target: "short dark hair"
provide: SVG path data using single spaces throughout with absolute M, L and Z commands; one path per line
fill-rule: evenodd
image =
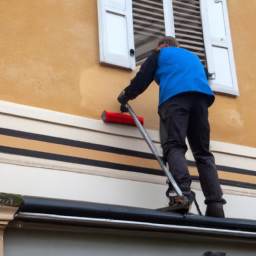
M 180 46 L 178 42 L 175 38 L 170 36 L 167 36 L 163 38 L 158 41 L 158 46 L 162 44 L 166 44 L 165 43 L 171 46 L 177 47 L 181 47 Z

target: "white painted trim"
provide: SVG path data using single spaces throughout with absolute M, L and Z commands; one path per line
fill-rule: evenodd
M 252 189 L 248 189 L 244 188 L 234 187 L 225 185 L 221 185 L 222 191 L 223 189 L 223 194 L 243 196 L 249 197 L 253 197 L 256 198 L 256 190 Z M 201 186 L 199 182 L 192 182 L 191 187 L 192 191 L 193 190 L 201 191 Z
M 163 0 L 164 17 L 165 21 L 165 28 L 166 36 L 171 36 L 175 37 L 174 19 L 173 12 L 173 5 L 171 0 Z
M 67 114 L 54 111 L 37 108 L 18 104 L 4 101 L 0 101 L 0 113 L 7 115 L 14 116 L 31 119 L 35 121 L 42 121 L 50 123 L 68 126 L 77 128 L 81 128 L 86 130 L 125 137 L 143 140 L 143 139 L 136 127 L 133 127 L 110 123 L 106 124 L 100 120 L 96 120 Z M 217 152 L 251 158 L 256 158 L 256 148 L 244 146 L 221 142 L 211 141 L 210 148 L 211 152 Z M 147 131 L 154 143 L 160 143 L 159 139 L 159 135 L 158 131 L 148 130 Z M 3 126 L 7 129 L 9 127 Z
M 58 161 L 42 159 L 31 157 L 22 156 L 0 153 L 0 163 L 3 163 L 15 165 L 33 167 L 47 169 L 65 171 L 77 173 L 106 177 L 119 179 L 135 181 L 151 183 L 156 184 L 166 184 L 166 177 L 162 177 L 154 175 L 138 173 L 120 170 L 116 170 L 107 168 L 103 168 L 78 164 L 69 163 Z
M 129 137 L 135 138 L 142 139 L 142 137 L 140 133 L 136 127 L 128 126 L 117 124 L 109 123 L 107 124 L 100 120 L 96 120 L 78 116 L 76 116 L 59 112 L 44 109 L 22 105 L 14 103 L 4 101 L 0 101 L 0 113 L 32 119 L 42 121 L 58 124 L 71 126 L 94 131 L 103 132 L 109 134 L 119 135 Z M 159 143 L 159 135 L 158 131 L 147 130 L 152 140 Z
M 245 146 L 231 144 L 222 142 L 212 141 L 210 147 L 211 152 L 218 152 L 222 153 L 229 154 L 246 157 L 253 158 L 255 158 L 256 160 L 256 148 L 249 147 Z
M 215 82 L 214 80 L 208 80 L 208 81 L 213 92 L 218 92 L 232 95 L 237 96 L 239 96 L 239 92 L 231 88 L 227 87 L 224 86 L 216 83 Z

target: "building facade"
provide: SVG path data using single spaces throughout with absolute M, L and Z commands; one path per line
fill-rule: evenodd
M 256 90 L 255 85 L 255 42 L 256 2 L 251 0 L 216 0 L 194 1 L 166 0 L 162 1 L 144 0 L 133 1 L 129 0 L 33 0 L 0 0 L 0 7 L 0 157 L 0 188 L 1 192 L 21 195 L 90 202 L 155 209 L 167 205 L 165 176 L 136 127 L 110 123 L 103 123 L 100 118 L 103 110 L 119 112 L 120 105 L 117 101 L 117 96 L 129 83 L 139 69 L 142 62 L 155 46 L 156 39 L 164 35 L 176 36 L 183 47 L 195 52 L 200 58 L 204 66 L 208 68 L 209 80 L 216 97 L 215 102 L 209 109 L 209 119 L 211 127 L 211 151 L 215 157 L 218 173 L 227 203 L 225 207 L 226 216 L 232 218 L 255 219 L 256 201 L 256 140 L 254 111 Z M 158 131 L 159 121 L 157 112 L 158 98 L 158 86 L 153 82 L 147 90 L 130 103 L 137 115 L 144 117 L 145 127 L 160 153 L 161 151 Z M 198 180 L 198 175 L 190 148 L 186 155 L 193 180 L 192 188 L 196 192 L 200 210 L 205 211 L 204 199 Z M 150 9 L 162 8 L 163 15 L 155 15 Z M 202 29 L 188 30 L 194 26 L 199 26 L 198 19 Z M 194 22 L 191 13 L 195 13 L 197 17 Z M 157 18 L 156 28 L 151 24 Z M 196 209 L 193 205 L 192 212 L 196 213 Z M 146 31 L 144 25 L 151 28 Z

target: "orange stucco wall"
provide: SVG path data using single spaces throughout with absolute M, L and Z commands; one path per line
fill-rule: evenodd
M 130 80 L 137 73 L 111 67 L 101 66 L 98 63 L 99 54 L 98 39 L 97 8 L 96 0 L 1 0 L 0 5 L 0 21 L 1 25 L 0 34 L 0 100 L 12 102 L 96 119 L 100 119 L 102 110 L 119 111 L 119 105 L 116 99 L 121 90 L 128 85 Z M 254 52 L 256 35 L 254 25 L 256 21 L 256 0 L 228 0 L 228 7 L 237 74 L 240 93 L 240 97 L 233 97 L 217 94 L 215 103 L 210 109 L 210 120 L 213 140 L 249 146 L 256 147 L 256 134 L 254 130 L 256 123 L 253 111 L 256 106 L 255 98 L 256 94 L 255 77 L 256 57 Z M 157 106 L 158 94 L 158 85 L 152 84 L 146 92 L 131 103 L 137 114 L 145 117 L 146 128 L 158 130 Z

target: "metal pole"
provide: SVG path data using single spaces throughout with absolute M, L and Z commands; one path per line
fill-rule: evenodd
M 127 102 L 127 107 L 129 112 L 132 117 L 142 136 L 143 136 L 152 152 L 154 154 L 162 169 L 165 173 L 169 181 L 172 185 L 174 189 L 178 196 L 185 204 L 188 202 L 187 198 L 183 195 L 180 189 L 175 181 L 173 177 L 167 168 L 162 159 L 159 155 L 155 147 L 146 131 L 141 124 L 133 110 L 129 104 Z

